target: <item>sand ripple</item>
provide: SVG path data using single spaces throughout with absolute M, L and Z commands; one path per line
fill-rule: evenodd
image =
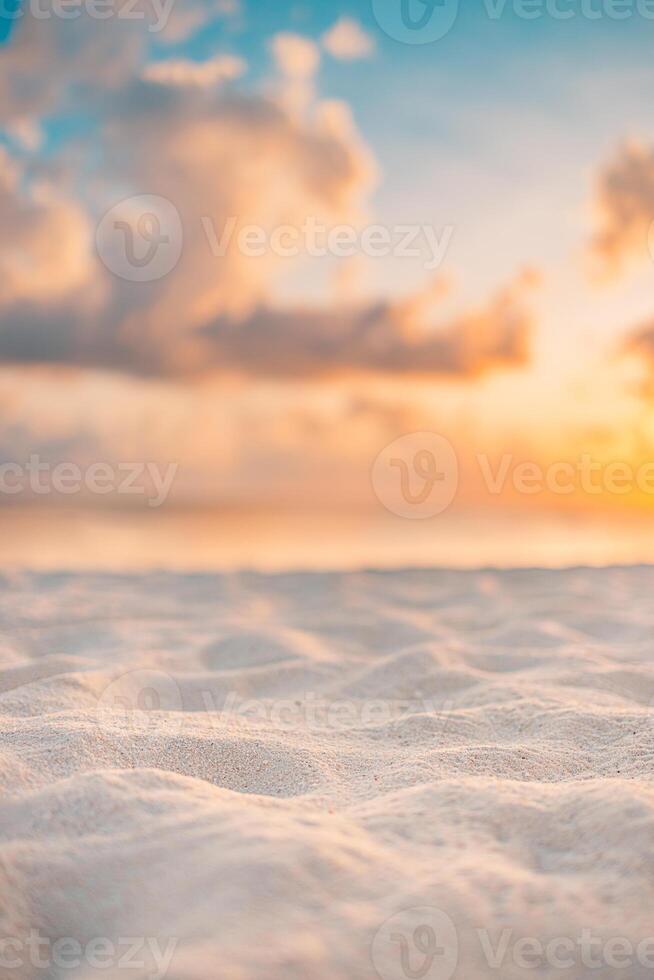
M 638 568 L 600 570 L 361 573 L 346 575 L 13 575 L 0 580 L 0 937 L 12 939 L 15 963 L 0 942 L 0 977 L 15 980 L 168 977 L 172 980 L 370 980 L 542 977 L 654 977 L 654 818 L 654 603 L 654 570 Z M 83 951 L 75 969 L 52 949 L 64 937 Z M 127 967 L 121 941 L 140 940 L 136 969 Z M 36 965 L 29 940 L 38 934 L 48 965 Z M 437 953 L 420 945 L 434 924 Z M 103 964 L 88 949 L 100 938 L 105 941 Z

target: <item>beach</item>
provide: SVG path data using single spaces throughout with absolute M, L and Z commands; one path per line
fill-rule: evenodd
M 327 573 L 129 574 L 6 573 L 0 589 L 0 935 L 0 977 L 26 980 L 39 977 L 267 980 L 368 980 L 374 978 L 650 977 L 654 968 L 652 857 L 654 841 L 654 668 L 651 657 L 653 568 L 415 571 Z

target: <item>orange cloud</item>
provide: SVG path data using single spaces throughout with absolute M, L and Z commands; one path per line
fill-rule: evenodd
M 645 378 L 638 381 L 637 386 L 640 394 L 649 402 L 654 388 L 654 320 L 641 325 L 641 326 L 631 332 L 621 346 L 620 353 L 625 356 L 638 358 L 645 372 Z
M 223 82 L 235 79 L 244 74 L 247 68 L 246 64 L 243 59 L 228 55 L 220 55 L 202 62 L 195 62 L 184 59 L 174 59 L 152 63 L 146 67 L 143 73 L 143 78 L 149 81 L 170 85 L 214 86 Z
M 269 249 L 257 260 L 208 239 L 207 223 L 219 238 L 226 228 L 255 224 L 269 234 L 284 225 L 299 227 L 308 217 L 331 227 L 340 221 L 359 226 L 376 179 L 376 167 L 346 104 L 316 101 L 313 87 L 321 50 L 315 42 L 295 34 L 278 34 L 270 42 L 280 78 L 271 93 L 242 96 L 215 84 L 242 71 L 243 64 L 222 54 L 202 64 L 179 59 L 145 66 L 149 21 L 115 17 L 109 32 L 100 21 L 87 17 L 62 22 L 60 18 L 25 20 L 0 62 L 0 119 L 34 119 L 55 100 L 64 105 L 72 82 L 94 112 L 99 129 L 92 134 L 95 170 L 84 202 L 44 192 L 6 156 L 0 160 L 0 220 L 11 244 L 0 257 L 0 359 L 6 363 L 74 365 L 116 369 L 126 373 L 186 377 L 212 372 L 292 378 L 354 372 L 471 377 L 497 367 L 521 364 L 527 359 L 530 318 L 524 302 L 524 284 L 514 284 L 483 308 L 432 329 L 432 296 L 421 291 L 403 302 L 282 309 L 275 291 L 285 260 Z M 110 273 L 94 252 L 94 232 L 104 213 L 121 200 L 140 193 L 164 199 L 179 215 L 184 240 L 179 263 L 162 278 L 142 284 Z M 352 55 L 363 39 L 354 21 L 340 20 L 324 42 L 335 53 Z M 33 83 L 47 69 L 57 81 L 52 91 Z M 89 161 L 84 159 L 79 172 L 73 160 L 66 163 L 71 187 Z M 151 2 L 150 17 L 160 8 Z
M 620 271 L 626 260 L 636 255 L 642 258 L 652 258 L 648 251 L 648 239 L 654 216 L 654 148 L 648 148 L 633 142 L 623 146 L 614 159 L 600 174 L 597 185 L 596 209 L 598 217 L 598 227 L 590 246 L 591 253 L 604 271 L 614 274 Z
M 270 45 L 280 77 L 274 85 L 274 90 L 279 101 L 290 113 L 300 117 L 305 114 L 315 98 L 315 77 L 320 65 L 321 55 L 318 45 L 310 39 L 291 33 L 279 33 L 273 37 Z
M 76 108 L 98 109 L 113 92 L 119 90 L 141 69 L 153 39 L 164 38 L 168 41 L 181 41 L 212 20 L 236 15 L 239 11 L 238 0 L 152 0 L 112 0 L 109 19 L 94 17 L 80 7 L 76 14 L 61 16 L 61 5 L 53 0 L 38 0 L 39 16 L 33 16 L 26 8 L 20 18 L 9 45 L 3 46 L 0 62 L 0 124 L 39 116 L 55 110 L 60 112 L 73 102 Z
M 305 309 L 296 311 L 261 308 L 235 329 L 228 321 L 220 320 L 205 331 L 206 343 L 198 346 L 198 359 L 202 370 L 232 369 L 241 373 L 272 377 L 325 377 L 340 373 L 352 373 L 471 378 L 496 369 L 521 366 L 528 362 L 532 319 L 525 299 L 531 285 L 530 276 L 521 276 L 485 306 L 433 327 L 428 318 L 416 323 L 416 310 L 424 314 L 424 295 L 419 293 L 401 302 L 387 302 L 361 308 L 342 308 L 331 311 Z
M 82 208 L 69 199 L 65 199 L 46 184 L 38 185 L 26 193 L 21 187 L 22 173 L 17 163 L 0 146 L 0 219 L 3 231 L 3 246 L 0 252 L 0 308 L 23 302 L 56 302 L 81 286 L 90 277 L 91 263 L 89 254 L 90 228 L 88 220 Z
M 322 37 L 323 48 L 333 57 L 342 60 L 354 60 L 369 56 L 373 51 L 375 46 L 373 38 L 368 34 L 356 20 L 348 17 L 341 17 Z

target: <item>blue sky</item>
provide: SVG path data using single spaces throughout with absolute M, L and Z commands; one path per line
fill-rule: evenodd
M 184 43 L 172 47 L 155 44 L 154 58 L 179 56 L 202 60 L 223 49 L 242 55 L 250 65 L 246 83 L 264 79 L 270 70 L 270 37 L 279 31 L 293 31 L 316 39 L 342 15 L 355 16 L 375 40 L 376 52 L 368 59 L 349 63 L 324 58 L 318 75 L 321 94 L 348 101 L 383 174 L 373 199 L 382 220 L 417 220 L 427 212 L 435 222 L 465 221 L 469 210 L 485 212 L 489 201 L 512 193 L 518 201 L 522 190 L 533 199 L 533 186 L 562 196 L 556 223 L 569 222 L 565 208 L 589 189 L 589 171 L 595 160 L 627 135 L 638 135 L 654 126 L 649 84 L 654 23 L 636 15 L 625 21 L 604 16 L 594 21 L 580 15 L 581 2 L 570 5 L 579 15 L 562 22 L 546 15 L 537 20 L 524 20 L 508 2 L 497 20 L 490 19 L 483 1 L 462 4 L 455 26 L 445 38 L 427 45 L 406 45 L 388 37 L 380 28 L 368 1 L 258 4 L 245 1 L 242 16 L 236 24 L 220 19 Z M 548 229 L 539 239 L 533 261 L 549 258 L 562 244 Z M 527 243 L 522 233 L 506 262 L 514 262 Z M 391 268 L 381 276 L 388 283 L 397 277 Z M 463 250 L 461 263 L 473 258 Z M 587 0 L 597 10 L 601 0 Z M 489 267 L 487 281 L 497 272 Z

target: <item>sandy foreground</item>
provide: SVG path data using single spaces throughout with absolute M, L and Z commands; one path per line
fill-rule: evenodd
M 1 978 L 226 980 L 435 980 L 528 977 L 654 977 L 654 601 L 654 569 L 258 575 L 13 575 L 0 580 L 0 974 Z

